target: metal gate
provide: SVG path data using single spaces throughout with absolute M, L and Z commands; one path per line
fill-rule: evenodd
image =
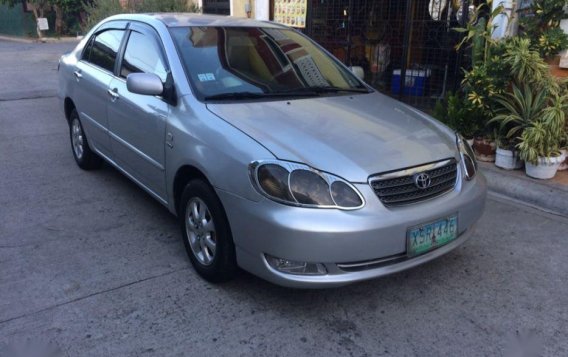
M 319 0 L 308 2 L 308 15 L 306 33 L 348 65 L 364 67 L 366 81 L 382 92 L 413 105 L 425 109 L 432 108 L 438 99 L 443 98 L 448 92 L 456 89 L 461 79 L 461 66 L 462 56 L 454 49 L 461 35 L 451 29 L 463 25 L 468 15 L 468 0 Z
M 203 0 L 203 13 L 207 14 L 211 14 L 230 15 L 230 0 Z

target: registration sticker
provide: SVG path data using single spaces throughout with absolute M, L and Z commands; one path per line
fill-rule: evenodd
M 204 82 L 210 81 L 214 81 L 215 79 L 215 77 L 213 73 L 200 73 L 202 74 L 198 74 L 198 77 L 199 81 Z

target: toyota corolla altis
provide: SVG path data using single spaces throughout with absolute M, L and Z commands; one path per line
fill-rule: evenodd
M 379 277 L 419 265 L 453 250 L 466 240 L 483 211 L 487 183 L 479 172 L 471 148 L 459 135 L 423 113 L 374 91 L 340 62 L 300 32 L 278 24 L 225 17 L 182 14 L 115 15 L 94 27 L 72 52 L 61 57 L 59 68 L 59 94 L 69 126 L 72 152 L 79 167 L 89 170 L 99 167 L 103 160 L 115 167 L 179 217 L 183 240 L 194 269 L 210 282 L 230 279 L 239 267 L 272 282 L 291 287 L 319 287 L 334 286 Z

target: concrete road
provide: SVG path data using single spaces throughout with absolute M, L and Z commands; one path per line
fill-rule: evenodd
M 498 356 L 531 343 L 545 356 L 568 356 L 568 220 L 501 200 L 490 199 L 475 236 L 462 247 L 440 259 L 410 271 L 338 289 L 310 291 L 291 290 L 274 286 L 244 272 L 233 282 L 212 286 L 198 277 L 188 262 L 174 217 L 140 189 L 107 165 L 97 172 L 83 172 L 73 163 L 66 124 L 54 90 L 57 55 L 70 45 L 0 43 L 0 346 L 11 346 L 31 342 L 56 344 L 64 356 L 305 356 L 384 356 Z

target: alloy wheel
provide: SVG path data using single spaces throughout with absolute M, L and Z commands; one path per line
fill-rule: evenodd
M 185 216 L 185 227 L 189 244 L 194 255 L 200 263 L 206 266 L 212 264 L 215 257 L 216 249 L 216 231 L 212 216 L 205 202 L 198 197 L 194 197 L 189 200 L 187 204 Z
M 82 159 L 84 151 L 84 137 L 81 126 L 79 121 L 76 117 L 75 119 L 73 119 L 71 128 L 72 134 L 71 134 L 73 150 L 75 155 L 79 160 Z

